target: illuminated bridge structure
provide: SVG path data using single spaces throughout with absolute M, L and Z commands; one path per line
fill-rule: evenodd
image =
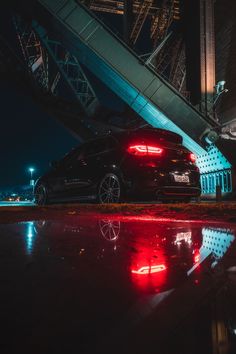
M 138 56 L 132 48 L 115 34 L 91 11 L 97 2 L 90 2 L 90 9 L 85 6 L 86 1 L 81 2 L 73 0 L 38 0 L 27 3 L 27 11 L 30 11 L 32 22 L 26 24 L 20 16 L 14 16 L 14 23 L 25 62 L 31 76 L 37 83 L 40 90 L 47 94 L 47 103 L 58 107 L 54 107 L 54 114 L 83 141 L 97 134 L 103 134 L 110 130 L 119 130 L 148 125 L 173 131 L 180 134 L 183 138 L 183 144 L 197 155 L 197 160 L 201 173 L 202 189 L 204 194 L 215 194 L 217 186 L 221 187 L 223 194 L 228 195 L 233 192 L 232 166 L 223 152 L 222 146 L 217 144 L 217 137 L 220 126 L 209 111 L 205 114 L 196 109 L 186 98 L 181 91 L 181 87 L 175 87 L 158 73 L 155 66 L 157 56 L 162 47 L 171 35 L 167 33 L 169 22 L 155 23 L 155 17 L 152 23 L 152 30 L 156 29 L 154 41 L 162 40 L 154 53 L 146 57 Z M 128 113 L 123 126 L 115 124 L 112 119 L 103 118 L 100 107 L 102 99 L 99 94 L 102 86 L 104 94 L 124 104 L 130 113 L 131 120 Z M 136 15 L 136 20 L 129 37 L 131 42 L 135 43 L 147 16 L 154 11 L 158 11 L 159 18 L 168 19 L 167 13 L 155 8 L 153 1 L 143 1 L 146 8 L 142 8 Z M 55 99 L 59 91 L 66 89 L 69 97 L 74 96 L 74 104 L 67 103 L 67 111 L 60 109 L 61 102 Z M 172 1 L 171 21 L 178 16 L 178 2 Z M 122 12 L 122 2 L 115 2 Z M 136 1 L 134 6 L 140 6 L 140 2 Z M 100 1 L 100 10 L 104 2 Z
M 208 228 L 204 227 L 202 230 L 202 244 L 199 250 L 198 258 L 194 266 L 189 270 L 187 274 L 190 275 L 207 257 L 212 256 L 212 267 L 214 267 L 227 252 L 232 244 L 235 240 L 235 238 L 233 230 L 225 228 L 213 228 L 215 227 Z

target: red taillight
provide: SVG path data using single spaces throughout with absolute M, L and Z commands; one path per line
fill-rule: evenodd
M 162 154 L 163 150 L 164 149 L 155 146 L 143 145 L 130 145 L 127 150 L 130 154 L 138 156 L 157 156 Z
M 196 158 L 195 154 L 191 153 L 190 152 L 189 158 L 192 163 L 195 163 L 196 162 Z

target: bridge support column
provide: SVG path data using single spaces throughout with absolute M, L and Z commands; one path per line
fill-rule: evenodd
M 213 102 L 215 82 L 215 42 L 214 19 L 214 0 L 200 0 L 200 61 L 201 83 L 201 110 L 206 114 L 212 114 L 213 110 Z

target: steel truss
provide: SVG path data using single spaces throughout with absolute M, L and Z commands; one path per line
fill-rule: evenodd
M 189 94 L 186 90 L 186 65 L 185 44 L 182 36 L 175 37 L 173 33 L 169 33 L 161 44 L 153 53 L 147 60 L 146 63 L 155 70 L 163 77 L 183 95 L 187 98 L 189 98 Z
M 133 6 L 134 22 L 132 25 L 132 30 L 130 36 L 130 43 L 135 44 L 137 41 L 141 32 L 147 17 L 151 18 L 151 32 L 150 36 L 153 41 L 154 48 L 163 40 L 173 20 L 179 20 L 180 18 L 179 0 L 163 0 L 162 4 L 154 0 L 132 0 Z M 109 13 L 119 15 L 124 15 L 124 1 L 106 0 L 83 0 L 82 2 L 92 10 L 92 11 L 99 12 Z
M 30 74 L 38 85 L 45 90 L 48 90 L 49 85 L 48 70 L 48 55 L 42 46 L 40 41 L 35 32 L 32 28 L 31 24 L 25 22 L 18 16 L 14 16 L 13 20 L 16 30 L 22 54 Z
M 106 0 L 85 0 L 81 1 L 83 3 L 87 6 L 93 11 L 100 12 L 122 15 L 124 14 L 124 1 Z M 141 7 L 144 1 L 142 0 L 136 0 L 132 1 L 133 5 L 133 13 L 138 15 L 140 11 L 140 7 Z M 149 16 L 155 15 L 156 12 L 160 7 L 155 4 L 154 0 L 153 3 L 149 10 Z
M 55 64 L 57 65 L 58 71 L 50 87 L 52 92 L 55 92 L 57 86 L 60 79 L 62 78 L 70 89 L 74 96 L 84 108 L 85 112 L 89 115 L 90 108 L 93 103 L 98 102 L 96 96 L 81 66 L 76 58 L 72 55 L 62 46 L 60 42 L 50 39 L 46 36 L 41 37 L 41 41 Z
M 157 12 L 155 16 L 152 16 L 151 35 L 152 41 L 153 39 L 154 48 L 165 38 L 171 25 L 174 20 L 178 20 L 180 19 L 179 8 L 179 1 L 177 0 L 164 0 L 162 6 Z
M 130 38 L 131 43 L 135 44 L 137 41 L 140 33 L 147 17 L 149 13 L 151 7 L 153 3 L 153 0 L 144 0 L 142 4 L 140 4 L 139 12 L 138 13 L 136 17 L 135 24 L 134 22 L 133 28 L 131 33 Z
M 42 89 L 55 95 L 60 95 L 59 85 L 63 79 L 73 96 L 80 105 L 84 111 L 85 114 L 89 116 L 92 110 L 97 103 L 97 98 L 81 66 L 76 58 L 72 55 L 62 46 L 60 42 L 49 38 L 45 34 L 42 28 L 36 25 L 29 23 L 25 23 L 19 16 L 15 16 L 13 20 L 15 25 L 20 46 L 23 56 L 29 72 L 35 83 Z M 54 65 L 49 65 L 51 59 L 53 64 Z

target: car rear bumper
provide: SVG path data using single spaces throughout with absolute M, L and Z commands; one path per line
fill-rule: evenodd
M 140 196 L 149 195 L 156 199 L 186 198 L 198 197 L 201 193 L 200 180 L 200 176 L 198 171 L 188 171 L 189 175 L 189 183 L 180 183 L 175 181 L 172 171 L 152 171 L 148 170 L 145 174 L 137 174 L 128 184 L 128 189 L 127 187 L 128 194 L 136 195 L 138 197 Z
M 201 193 L 201 189 L 197 187 L 184 187 L 170 186 L 166 186 L 156 191 L 156 194 L 157 198 L 162 199 L 170 198 L 174 197 L 187 198 L 195 197 L 199 197 Z

